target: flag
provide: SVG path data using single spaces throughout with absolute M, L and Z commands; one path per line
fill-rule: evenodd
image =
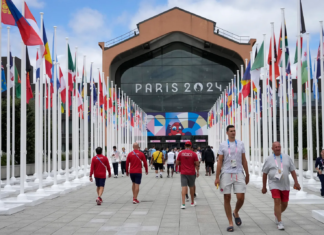
M 46 34 L 45 25 L 43 22 L 43 36 L 45 51 L 46 51 L 45 56 L 45 63 L 46 75 L 52 80 L 52 60 L 49 48 L 49 46 Z M 50 82 L 52 83 L 52 81 Z
M 83 111 L 82 113 L 83 108 L 81 107 L 83 107 L 83 103 L 80 92 L 78 91 L 77 90 L 78 102 L 78 107 L 79 117 L 81 113 L 82 119 L 83 117 L 83 113 L 82 115 Z
M 320 54 L 321 48 L 320 46 L 322 45 L 319 44 L 317 56 L 317 65 L 316 76 L 317 80 L 321 75 L 321 63 L 320 65 L 321 61 L 321 57 Z M 322 28 L 322 34 L 324 37 L 324 32 Z M 323 43 L 323 49 L 324 47 L 324 41 Z M 324 56 L 324 51 L 322 52 L 323 54 Z
M 301 19 L 300 24 L 300 33 L 304 34 L 306 31 L 306 29 L 304 19 L 303 10 L 301 0 L 300 1 L 300 21 Z
M 61 100 L 64 104 L 66 101 L 66 86 L 64 77 L 60 66 L 59 68 L 59 77 L 60 85 L 59 92 L 61 95 Z
M 25 8 L 24 6 L 25 12 L 25 16 L 26 20 L 33 29 L 40 39 L 42 39 L 39 28 L 37 24 L 37 22 L 29 9 L 26 3 L 27 2 L 24 2 Z M 45 47 L 43 43 L 40 48 L 41 52 L 40 53 L 42 56 L 43 57 L 46 53 Z
M 74 65 L 70 49 L 69 44 L 68 47 L 68 83 L 69 91 L 73 91 L 73 82 L 75 71 Z
M 294 63 L 295 65 L 298 61 L 298 56 L 297 51 L 298 45 L 298 41 L 297 39 L 296 46 L 295 55 L 294 59 Z M 302 53 L 303 39 L 303 37 L 300 37 L 301 42 L 301 46 L 300 51 Z
M 105 84 L 105 80 L 103 78 L 103 90 L 104 104 L 104 108 L 106 111 L 108 107 L 107 106 L 107 96 L 108 98 L 107 93 L 107 89 Z M 125 104 L 125 108 L 126 110 L 126 106 Z
M 290 65 L 289 51 L 288 44 L 288 38 L 287 33 L 286 24 L 284 25 L 285 35 L 285 58 L 286 74 L 291 74 Z M 280 31 L 279 47 L 278 52 L 278 60 L 277 62 L 280 67 L 282 67 L 282 63 L 283 59 L 282 54 L 282 40 L 283 42 L 282 35 L 282 28 Z
M 315 67 L 316 67 L 315 64 L 314 62 L 314 73 L 315 71 L 313 78 L 312 76 L 313 82 L 313 96 L 316 101 L 316 95 L 319 100 L 318 86 L 317 83 L 318 85 L 317 79 Z
M 230 107 L 232 106 L 232 102 L 233 90 L 231 86 L 229 89 L 227 101 L 227 106 Z
M 103 89 L 100 72 L 99 70 L 99 106 L 103 106 L 104 104 L 104 102 Z
M 277 86 L 276 78 L 280 76 L 280 73 L 278 63 L 278 58 L 276 44 L 275 35 L 273 35 L 274 49 L 274 73 L 275 71 L 274 77 L 275 81 L 272 81 L 272 49 L 272 39 L 270 39 L 270 44 L 268 57 L 269 71 L 269 77 L 272 82 L 275 82 L 276 88 Z
M 9 89 L 13 87 L 14 85 L 14 71 L 13 62 L 13 58 L 10 50 L 10 75 L 9 82 L 6 83 L 8 83 L 7 85 Z
M 10 9 L 9 11 L 8 4 L 7 6 L 6 0 L 1 0 L 1 9 L 2 7 L 1 12 L 2 10 L 1 15 L 1 22 L 4 24 L 8 25 L 17 26 L 15 20 L 12 15 Z
M 23 41 L 25 45 L 32 46 L 38 45 L 42 45 L 43 44 L 42 40 L 35 30 L 33 28 L 22 15 L 18 10 L 11 0 L 6 0 L 8 8 L 9 8 L 10 12 L 11 12 L 16 24 L 17 24 L 19 30 Z
M 36 59 L 36 80 L 37 82 L 40 78 L 40 69 L 42 62 L 42 60 L 39 55 L 38 51 L 37 50 Z
M 242 90 L 243 98 L 247 98 L 245 97 L 249 96 L 251 89 L 250 85 L 251 77 L 250 70 L 251 72 L 251 61 L 250 61 L 246 69 L 242 80 L 241 81 L 243 87 Z
M 26 48 L 26 101 L 28 105 L 30 99 L 33 98 L 33 95 L 30 83 L 30 73 L 32 70 L 32 66 L 31 66 L 28 52 L 27 45 Z
M 306 50 L 303 52 L 302 63 L 302 84 L 306 83 L 308 80 L 308 69 L 307 56 L 310 56 L 309 57 L 309 59 L 311 62 L 310 53 L 307 55 L 307 51 Z M 312 79 L 312 69 L 310 69 L 310 75 Z
M 1 79 L 1 92 L 3 92 L 7 90 L 7 86 L 5 76 L 4 69 L 2 65 L 1 66 L 1 74 L 2 72 Z
M 259 84 L 261 68 L 264 67 L 264 42 L 263 42 L 260 47 L 259 52 L 256 57 L 251 70 L 251 79 L 253 83 L 253 90 L 256 91 L 259 89 Z
M 21 81 L 16 65 L 15 68 L 15 85 L 16 93 L 15 91 L 16 97 L 20 99 L 21 97 Z

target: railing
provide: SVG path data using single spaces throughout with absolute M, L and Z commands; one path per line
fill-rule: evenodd
M 248 43 L 250 39 L 249 36 L 240 36 L 223 29 L 218 27 L 215 27 L 215 33 L 232 40 L 236 41 L 240 43 Z M 108 48 L 120 43 L 128 39 L 136 36 L 139 35 L 139 31 L 136 27 L 136 29 L 130 31 L 120 36 L 105 42 L 105 47 Z
M 240 43 L 248 43 L 250 39 L 249 36 L 240 36 L 223 29 L 218 27 L 215 27 L 215 33 L 230 39 L 236 41 Z
M 113 39 L 106 42 L 105 43 L 105 47 L 109 47 L 108 48 L 113 46 L 128 39 L 138 35 L 139 33 L 139 32 L 137 28 L 135 29 L 130 31 L 118 37 Z

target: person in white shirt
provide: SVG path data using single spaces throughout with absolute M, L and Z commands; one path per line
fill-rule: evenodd
M 167 178 L 170 178 L 169 174 L 169 170 L 171 167 L 171 177 L 173 177 L 174 167 L 176 160 L 176 156 L 173 150 L 172 150 L 168 153 L 167 154 L 166 158 L 167 166 Z
M 124 148 L 123 146 L 122 151 L 120 154 L 120 160 L 121 166 L 122 176 L 123 178 L 126 171 L 126 161 L 127 155 L 125 150 L 125 146 Z
M 111 161 L 113 166 L 114 172 L 114 178 L 117 178 L 118 176 L 118 165 L 120 161 L 119 157 L 120 155 L 119 150 L 118 152 L 116 146 L 113 146 L 113 150 L 111 154 Z

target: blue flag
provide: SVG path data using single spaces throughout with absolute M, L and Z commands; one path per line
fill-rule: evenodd
M 1 92 L 3 92 L 7 90 L 7 87 L 5 75 L 3 66 L 1 66 L 2 73 L 1 71 L 2 75 L 1 76 Z

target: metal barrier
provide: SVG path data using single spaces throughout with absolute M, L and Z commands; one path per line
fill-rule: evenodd
M 250 39 L 250 37 L 248 36 L 240 36 L 230 32 L 226 30 L 216 26 L 215 29 L 215 33 L 222 36 L 232 40 L 235 41 L 236 41 L 240 43 L 248 43 Z
M 136 29 L 130 31 L 118 37 L 113 39 L 106 42 L 105 43 L 105 47 L 107 47 L 108 48 L 120 43 L 128 39 L 136 36 L 139 35 L 139 31 L 136 27 Z

